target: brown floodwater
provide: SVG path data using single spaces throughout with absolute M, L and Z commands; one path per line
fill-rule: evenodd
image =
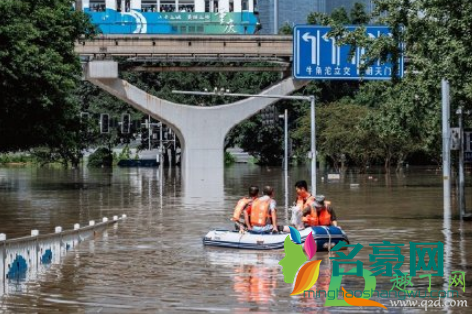
M 275 186 L 279 219 L 288 220 L 283 175 L 280 168 L 259 167 L 254 165 L 235 165 L 225 169 L 225 189 L 203 189 L 202 196 L 186 195 L 179 169 L 130 169 L 66 170 L 59 168 L 15 167 L 0 168 L 0 233 L 6 233 L 9 238 L 28 235 L 31 229 L 39 229 L 41 233 L 51 233 L 56 225 L 71 230 L 74 223 L 83 223 L 106 216 L 127 214 L 128 219 L 93 240 L 85 241 L 68 253 L 61 262 L 28 281 L 1 282 L 0 313 L 267 313 L 271 312 L 290 313 L 377 313 L 388 312 L 378 308 L 323 307 L 325 298 L 291 297 L 292 285 L 285 283 L 279 262 L 284 256 L 284 252 L 261 252 L 203 248 L 202 238 L 208 230 L 217 227 L 233 228 L 228 219 L 235 204 L 251 184 Z M 452 210 L 452 219 L 444 219 L 441 174 L 434 168 L 411 168 L 388 176 L 375 171 L 367 175 L 346 172 L 337 182 L 319 179 L 318 192 L 326 195 L 335 208 L 339 223 L 348 235 L 351 244 L 359 243 L 364 246 L 354 259 L 363 261 L 366 270 L 372 263 L 368 261 L 373 249 L 368 244 L 386 241 L 404 245 L 401 250 L 406 259 L 401 270 L 409 271 L 409 242 L 444 242 L 444 277 L 432 277 L 432 289 L 448 290 L 447 278 L 452 271 L 466 271 L 466 290 L 459 295 L 472 306 L 471 288 L 472 274 L 469 264 L 472 259 L 472 222 L 461 222 L 455 218 L 456 210 Z M 327 290 L 332 269 L 328 253 L 318 252 L 315 258 L 323 260 L 319 279 L 316 288 Z M 297 179 L 309 179 L 309 168 L 293 167 L 289 174 L 289 206 L 296 197 L 292 186 Z M 424 308 L 391 307 L 389 299 L 371 298 L 389 307 L 388 313 L 424 313 Z M 353 290 L 363 290 L 363 279 L 353 276 L 344 276 L 343 285 Z M 470 313 L 466 307 L 428 308 L 428 313 Z M 411 289 L 425 292 L 428 287 L 428 278 L 413 277 Z M 377 290 L 391 290 L 391 277 L 377 277 Z

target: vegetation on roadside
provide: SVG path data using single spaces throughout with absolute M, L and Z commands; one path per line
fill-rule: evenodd
M 224 157 L 224 161 L 225 165 L 231 165 L 235 163 L 236 163 L 236 159 L 231 153 L 227 152 L 225 152 Z
M 22 154 L 24 153 L 19 154 L 9 153 L 3 153 L 5 154 L 0 154 L 0 164 L 18 164 L 33 163 L 37 162 L 35 157 L 28 154 Z
M 88 160 L 87 165 L 91 167 L 111 167 L 113 164 L 113 152 L 107 148 L 103 147 L 99 148 L 93 153 L 88 157 Z
M 76 100 L 71 96 L 78 85 L 81 75 L 80 61 L 74 51 L 74 42 L 85 34 L 90 35 L 94 33 L 94 28 L 88 21 L 83 13 L 71 10 L 72 2 L 68 0 L 21 0 L 2 0 L 0 4 L 1 19 L 0 26 L 0 152 L 8 152 L 22 150 L 26 151 L 36 147 L 48 148 L 50 155 L 60 155 L 62 159 L 76 164 L 80 161 L 82 145 L 80 130 L 77 118 L 80 112 L 80 107 Z

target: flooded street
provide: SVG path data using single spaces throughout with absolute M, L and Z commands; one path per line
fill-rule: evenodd
M 74 223 L 86 224 L 89 220 L 126 214 L 129 218 L 95 239 L 84 242 L 68 253 L 60 265 L 54 265 L 31 282 L 5 282 L 0 302 L 0 313 L 193 313 L 202 312 L 221 313 L 275 312 L 288 313 L 388 312 L 377 308 L 323 308 L 324 300 L 290 295 L 293 286 L 284 282 L 279 262 L 284 256 L 284 252 L 256 252 L 202 247 L 202 237 L 211 229 L 217 227 L 233 228 L 229 218 L 238 199 L 247 193 L 248 185 L 273 185 L 278 206 L 278 216 L 288 222 L 283 185 L 283 175 L 280 169 L 245 165 L 234 165 L 225 170 L 225 190 L 209 191 L 201 198 L 185 196 L 179 169 L 131 169 L 65 170 L 57 168 L 16 167 L 0 168 L 0 233 L 6 233 L 9 238 L 29 235 L 31 229 L 39 229 L 41 233 L 51 233 L 56 225 L 71 230 Z M 472 305 L 471 289 L 472 277 L 470 262 L 472 258 L 472 223 L 443 219 L 442 185 L 441 174 L 433 168 L 405 169 L 404 173 L 387 176 L 380 174 L 359 175 L 347 173 L 339 181 L 318 180 L 318 192 L 327 196 L 336 211 L 339 224 L 346 232 L 352 245 L 359 243 L 365 247 L 355 256 L 368 267 L 372 249 L 368 244 L 384 241 L 405 244 L 401 252 L 406 258 L 402 269 L 409 270 L 409 242 L 444 242 L 444 276 L 453 271 L 466 271 L 466 291 L 460 295 Z M 309 168 L 292 168 L 289 178 L 289 206 L 296 199 L 293 184 L 299 179 L 309 179 Z M 331 270 L 327 253 L 319 252 L 316 259 L 323 259 L 317 288 L 328 285 Z M 373 297 L 390 308 L 388 313 L 423 313 L 422 308 L 391 308 L 388 300 Z M 469 313 L 468 308 L 429 308 L 427 313 Z M 363 281 L 355 276 L 345 279 L 349 288 L 363 290 Z M 377 277 L 377 289 L 391 290 L 392 285 L 388 277 Z M 442 277 L 432 277 L 432 289 L 447 290 L 447 285 Z M 415 290 L 426 291 L 429 279 L 414 277 Z

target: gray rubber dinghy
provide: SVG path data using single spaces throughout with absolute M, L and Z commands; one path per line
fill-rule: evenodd
M 240 249 L 261 250 L 274 250 L 283 249 L 285 238 L 291 234 L 289 233 L 262 233 L 246 232 L 242 233 L 234 230 L 216 229 L 208 232 L 203 239 L 203 245 L 209 246 Z M 316 227 L 306 228 L 299 231 L 301 238 L 301 242 L 304 243 L 308 235 L 313 231 L 313 236 L 317 246 L 317 251 L 327 251 L 329 247 L 336 245 L 339 241 L 343 241 L 349 243 L 348 237 L 342 229 L 338 227 L 331 226 L 329 227 Z

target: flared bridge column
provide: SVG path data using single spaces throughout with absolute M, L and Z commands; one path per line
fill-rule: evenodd
M 89 81 L 136 108 L 171 127 L 179 138 L 182 148 L 182 162 L 186 194 L 191 197 L 202 197 L 206 195 L 210 197 L 223 192 L 224 148 L 225 135 L 236 125 L 277 101 L 277 99 L 252 97 L 230 104 L 208 107 L 193 106 L 178 104 L 158 98 L 119 78 L 117 63 L 112 61 L 93 61 L 88 64 L 86 76 Z M 296 81 L 291 78 L 288 78 L 265 90 L 260 94 L 271 95 L 287 95 L 304 86 L 308 82 L 302 81 Z

